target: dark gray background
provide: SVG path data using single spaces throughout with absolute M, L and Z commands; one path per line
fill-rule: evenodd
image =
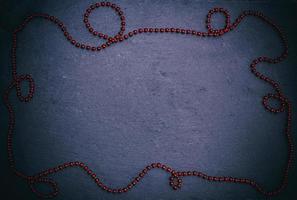
M 98 53 L 83 51 L 75 48 L 67 42 L 55 25 L 43 20 L 34 20 L 18 37 L 18 74 L 32 74 L 36 84 L 36 92 L 33 100 L 28 105 L 17 101 L 14 93 L 10 96 L 16 107 L 16 130 L 14 144 L 17 166 L 22 172 L 33 174 L 66 161 L 83 160 L 110 186 L 123 186 L 144 167 L 151 162 L 160 162 L 168 164 L 177 170 L 197 170 L 213 175 L 234 176 L 254 178 L 267 189 L 272 189 L 279 184 L 286 159 L 287 145 L 283 131 L 285 119 L 284 114 L 274 115 L 265 111 L 261 104 L 262 96 L 272 91 L 271 87 L 257 79 L 250 73 L 249 64 L 253 58 L 262 55 L 275 56 L 280 54 L 281 48 L 279 39 L 273 29 L 256 18 L 248 18 L 234 31 L 219 38 L 195 38 L 184 35 L 168 34 L 154 34 L 140 35 Z M 297 107 L 296 84 L 296 1 L 278 3 L 274 1 L 131 1 L 115 1 L 125 12 L 128 30 L 141 27 L 167 26 L 191 28 L 201 31 L 205 30 L 205 18 L 209 9 L 220 6 L 229 10 L 233 21 L 242 10 L 253 9 L 261 11 L 281 25 L 288 35 L 289 45 L 289 57 L 284 62 L 274 65 L 261 64 L 258 68 L 262 72 L 279 81 L 284 92 L 293 103 L 293 110 Z M 109 194 L 101 190 L 79 169 L 71 169 L 54 176 L 62 190 L 56 199 L 193 199 L 243 199 L 258 200 L 266 198 L 248 186 L 232 184 L 211 183 L 192 177 L 186 177 L 180 190 L 175 192 L 168 186 L 168 174 L 155 169 L 147 176 L 130 192 L 120 195 Z M 2 0 L 0 4 L 0 45 L 1 95 L 11 79 L 10 54 L 12 30 L 21 22 L 24 17 L 33 12 L 45 12 L 58 17 L 67 25 L 69 31 L 77 40 L 95 44 L 103 42 L 88 33 L 82 21 L 82 13 L 93 1 L 34 1 L 30 0 L 18 1 L 6 1 Z M 6 199 L 36 199 L 35 195 L 31 193 L 25 182 L 13 176 L 8 167 L 6 152 L 7 110 L 0 104 L 1 116 L 0 133 L 1 151 L 1 194 L 9 195 Z M 119 30 L 119 18 L 109 9 L 100 9 L 91 14 L 90 20 L 96 29 L 106 33 L 113 34 Z M 296 166 L 290 173 L 289 186 L 282 194 L 274 199 L 296 199 Z M 221 26 L 222 16 L 216 15 L 214 20 L 217 28 Z M 296 124 L 294 119 L 293 124 L 293 133 L 296 141 Z

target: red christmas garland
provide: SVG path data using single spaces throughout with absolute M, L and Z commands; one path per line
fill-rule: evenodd
M 108 192 L 118 194 L 127 192 L 131 189 L 151 170 L 157 168 L 171 174 L 169 182 L 171 187 L 175 190 L 179 189 L 182 184 L 182 176 L 195 176 L 209 181 L 218 182 L 237 183 L 249 185 L 257 190 L 261 193 L 267 196 L 272 196 L 278 194 L 287 186 L 289 169 L 292 167 L 293 151 L 293 143 L 291 134 L 292 106 L 288 99 L 282 92 L 278 83 L 270 78 L 262 74 L 256 70 L 257 64 L 264 62 L 266 63 L 275 64 L 280 62 L 288 56 L 288 44 L 284 34 L 277 25 L 261 13 L 256 11 L 243 11 L 232 24 L 230 21 L 230 16 L 227 10 L 220 8 L 215 8 L 210 10 L 207 15 L 206 22 L 207 32 L 202 32 L 191 29 L 175 28 L 163 27 L 165 28 L 139 28 L 124 34 L 125 30 L 125 17 L 121 8 L 115 4 L 108 2 L 100 2 L 92 5 L 87 9 L 84 15 L 84 22 L 87 29 L 94 35 L 108 41 L 98 46 L 92 46 L 77 41 L 71 36 L 66 27 L 57 17 L 46 14 L 39 13 L 31 15 L 25 19 L 23 23 L 13 32 L 12 59 L 12 75 L 13 79 L 4 94 L 4 101 L 9 113 L 8 132 L 7 144 L 8 152 L 8 158 L 10 166 L 16 175 L 27 181 L 34 193 L 41 197 L 46 198 L 55 197 L 58 193 L 58 187 L 56 182 L 48 177 L 50 175 L 71 167 L 77 167 L 81 169 L 102 189 Z M 17 170 L 15 163 L 12 146 L 13 134 L 15 127 L 15 115 L 12 104 L 9 101 L 9 95 L 15 87 L 18 99 L 22 102 L 29 102 L 33 97 L 35 90 L 34 81 L 30 74 L 24 75 L 18 75 L 17 72 L 16 62 L 17 34 L 21 32 L 32 19 L 39 18 L 47 20 L 57 25 L 67 39 L 73 46 L 90 51 L 99 52 L 109 47 L 139 34 L 156 33 L 166 34 L 171 33 L 184 34 L 195 37 L 219 37 L 235 29 L 243 19 L 248 16 L 253 16 L 262 20 L 273 27 L 281 39 L 284 49 L 281 55 L 275 58 L 271 58 L 264 56 L 258 57 L 253 60 L 250 65 L 251 72 L 258 78 L 271 85 L 275 92 L 274 94 L 270 93 L 263 97 L 263 105 L 265 109 L 273 113 L 286 112 L 287 118 L 285 128 L 285 134 L 287 138 L 288 146 L 288 157 L 286 166 L 283 173 L 283 178 L 281 183 L 276 189 L 269 191 L 264 190 L 256 181 L 248 178 L 243 178 L 219 176 L 211 176 L 198 171 L 177 171 L 165 164 L 159 163 L 153 163 L 145 167 L 129 184 L 122 188 L 112 188 L 106 185 L 100 180 L 99 176 L 95 173 L 83 162 L 77 161 L 64 163 L 60 165 L 45 170 L 35 175 L 27 175 Z M 117 35 L 111 37 L 95 30 L 89 22 L 89 16 L 94 9 L 105 7 L 113 9 L 119 15 L 121 22 L 121 28 Z M 222 13 L 225 17 L 225 26 L 221 29 L 213 29 L 211 25 L 211 18 L 214 13 Z M 37 183 L 45 183 L 52 187 L 52 192 L 45 194 L 36 190 L 34 186 Z M 29 92 L 26 97 L 22 93 L 20 85 L 22 81 L 29 81 Z M 267 103 L 270 98 L 278 100 L 282 105 L 278 108 L 273 108 Z

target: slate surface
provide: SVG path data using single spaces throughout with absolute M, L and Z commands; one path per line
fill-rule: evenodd
M 144 167 L 151 162 L 163 162 L 178 170 L 198 170 L 213 175 L 224 175 L 254 178 L 266 188 L 271 189 L 278 185 L 286 158 L 286 142 L 283 134 L 284 114 L 275 115 L 265 111 L 261 104 L 261 97 L 273 89 L 254 77 L 249 70 L 249 64 L 253 58 L 261 55 L 276 56 L 281 50 L 279 39 L 269 26 L 254 18 L 248 18 L 236 30 L 220 38 L 196 38 L 172 34 L 157 34 L 139 35 L 99 53 L 87 52 L 75 48 L 67 42 L 57 27 L 47 21 L 35 20 L 19 35 L 18 64 L 18 73 L 31 73 L 37 86 L 34 98 L 28 105 L 18 102 L 13 94 L 10 99 L 16 104 L 17 124 L 14 143 L 17 167 L 23 172 L 31 174 L 66 161 L 83 160 L 110 186 L 123 186 Z M 259 70 L 280 82 L 284 92 L 293 102 L 293 110 L 296 106 L 296 20 L 296 1 L 281 3 L 266 1 L 210 1 L 115 1 L 125 12 L 128 30 L 141 27 L 167 26 L 191 28 L 205 31 L 205 17 L 209 9 L 216 7 L 223 7 L 229 10 L 233 21 L 242 10 L 257 9 L 273 19 L 283 27 L 288 36 L 290 46 L 288 59 L 277 65 L 260 65 Z M 182 188 L 178 191 L 173 191 L 168 184 L 168 174 L 155 169 L 130 192 L 122 195 L 114 195 L 103 192 L 85 175 L 80 170 L 72 169 L 55 175 L 54 179 L 58 181 L 61 192 L 56 199 L 148 199 L 245 199 L 256 200 L 266 199 L 250 187 L 233 184 L 210 183 L 193 177 L 184 178 Z M 90 35 L 82 22 L 82 13 L 93 1 L 26 1 L 1 1 L 0 35 L 1 95 L 11 79 L 10 63 L 11 31 L 27 15 L 33 12 L 45 12 L 59 17 L 67 26 L 72 35 L 80 41 L 96 44 L 103 41 Z M 6 194 L 8 199 L 36 199 L 25 183 L 11 174 L 6 159 L 6 150 L 7 112 L 3 104 L 0 104 L 1 116 L 0 133 L 1 151 L 1 194 Z M 118 17 L 109 9 L 100 9 L 91 14 L 90 20 L 95 28 L 111 35 L 118 31 L 119 23 Z M 274 199 L 295 199 L 296 167 L 293 168 L 287 191 Z M 220 27 L 223 18 L 217 14 L 214 21 L 216 27 Z M 296 119 L 293 123 L 293 133 L 296 133 Z

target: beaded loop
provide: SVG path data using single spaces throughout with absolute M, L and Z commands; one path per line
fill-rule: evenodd
M 125 30 L 125 19 L 124 14 L 120 7 L 119 8 L 116 4 L 112 4 L 109 2 L 100 2 L 102 3 L 97 3 L 93 4 L 90 6 L 89 7 L 84 14 L 84 18 L 83 22 L 85 23 L 86 27 L 89 31 L 91 33 L 94 35 L 104 39 L 107 40 L 110 38 L 114 38 L 118 35 L 123 35 Z M 89 16 L 95 8 L 96 9 L 101 7 L 108 7 L 112 9 L 119 15 L 120 19 L 120 29 L 117 34 L 112 37 L 108 36 L 108 35 L 95 30 L 89 22 Z
M 15 84 L 17 93 L 17 98 L 18 96 L 19 100 L 23 102 L 24 101 L 28 102 L 29 101 L 33 98 L 33 96 L 35 88 L 34 81 L 30 74 L 26 74 L 28 75 L 18 75 L 16 78 Z M 27 95 L 25 96 L 22 94 L 21 89 L 21 82 L 24 81 L 28 81 L 29 83 L 29 91 Z
M 230 21 L 230 16 L 227 10 L 226 10 L 222 8 L 212 8 L 208 13 L 206 22 L 206 26 L 209 33 L 217 33 L 221 35 L 229 31 L 229 27 L 231 26 Z M 216 13 L 222 13 L 225 17 L 225 26 L 223 28 L 219 29 L 213 29 L 211 23 L 211 17 Z
M 182 185 L 182 179 L 178 176 L 176 176 L 172 175 L 169 179 L 169 185 L 175 190 L 180 189 Z
M 52 198 L 56 196 L 57 196 L 58 192 L 58 186 L 56 182 L 51 179 L 47 178 L 37 178 L 39 179 L 35 179 L 29 180 L 29 184 L 31 191 L 35 193 L 38 197 L 43 198 Z M 46 184 L 53 189 L 52 190 L 52 191 L 48 193 L 44 193 L 37 190 L 35 187 L 36 184 Z
M 277 94 L 269 94 L 271 93 L 268 94 L 263 97 L 263 104 L 266 110 L 267 110 L 274 113 L 284 112 L 285 108 L 286 102 L 285 98 Z M 278 108 L 274 108 L 269 105 L 269 102 L 268 104 L 269 99 L 274 99 L 279 101 L 280 102 L 280 106 Z

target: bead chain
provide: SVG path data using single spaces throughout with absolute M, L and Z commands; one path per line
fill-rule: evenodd
M 206 22 L 207 32 L 202 32 L 191 29 L 175 28 L 170 27 L 156 28 L 139 28 L 124 34 L 126 25 L 124 13 L 118 5 L 108 2 L 101 2 L 91 5 L 85 12 L 83 21 L 87 29 L 94 35 L 108 41 L 98 46 L 93 46 L 77 41 L 71 36 L 63 22 L 54 16 L 39 13 L 28 16 L 24 21 L 13 33 L 12 55 L 11 59 L 12 65 L 12 81 L 6 90 L 4 96 L 4 101 L 7 108 L 9 116 L 7 146 L 9 163 L 15 174 L 27 181 L 31 189 L 38 197 L 45 198 L 55 197 L 58 193 L 58 186 L 56 182 L 48 177 L 50 175 L 71 167 L 76 167 L 82 169 L 102 190 L 112 193 L 122 193 L 127 192 L 135 186 L 151 169 L 160 169 L 170 174 L 169 183 L 174 190 L 181 188 L 182 184 L 182 177 L 187 176 L 195 176 L 213 182 L 239 183 L 249 185 L 261 193 L 267 196 L 271 196 L 279 194 L 286 186 L 288 182 L 288 173 L 292 165 L 293 157 L 293 143 L 291 133 L 292 107 L 289 101 L 282 92 L 278 83 L 270 78 L 262 74 L 256 70 L 256 65 L 263 62 L 274 64 L 279 63 L 287 57 L 288 53 L 288 44 L 284 34 L 277 25 L 261 13 L 256 11 L 243 11 L 232 24 L 230 21 L 230 16 L 227 10 L 220 8 L 215 8 L 210 10 L 207 15 Z M 18 99 L 22 102 L 29 102 L 33 97 L 35 89 L 34 81 L 31 75 L 18 75 L 16 65 L 17 34 L 22 31 L 31 20 L 35 18 L 40 18 L 45 19 L 57 25 L 69 42 L 74 46 L 78 48 L 90 51 L 101 51 L 119 42 L 122 42 L 138 34 L 151 33 L 172 33 L 185 34 L 195 37 L 219 37 L 235 29 L 243 19 L 248 16 L 253 16 L 271 25 L 281 38 L 284 49 L 281 55 L 275 58 L 271 58 L 264 56 L 259 57 L 253 60 L 250 65 L 251 71 L 254 75 L 272 86 L 275 91 L 275 94 L 269 93 L 263 97 L 262 102 L 265 109 L 273 113 L 287 112 L 287 117 L 285 133 L 288 144 L 288 154 L 287 163 L 283 173 L 283 180 L 275 190 L 267 191 L 254 180 L 247 178 L 243 178 L 220 176 L 211 176 L 198 171 L 177 171 L 165 164 L 159 163 L 153 163 L 145 167 L 136 177 L 131 180 L 129 184 L 121 188 L 113 188 L 108 186 L 102 182 L 95 172 L 94 172 L 84 163 L 79 161 L 71 162 L 67 162 L 52 168 L 47 169 L 35 175 L 27 175 L 17 170 L 14 158 L 12 144 L 13 134 L 15 127 L 15 113 L 9 99 L 10 92 L 15 88 Z M 89 16 L 93 10 L 101 7 L 110 8 L 114 10 L 119 16 L 121 21 L 120 30 L 117 35 L 111 37 L 106 34 L 96 31 L 89 22 Z M 225 17 L 225 26 L 221 29 L 213 29 L 211 23 L 211 16 L 216 13 L 222 13 Z M 38 183 L 44 183 L 49 185 L 53 189 L 48 193 L 42 193 L 33 187 Z M 29 91 L 26 97 L 23 95 L 20 87 L 22 81 L 29 81 Z M 273 108 L 267 103 L 270 98 L 277 100 L 281 103 L 280 108 Z

